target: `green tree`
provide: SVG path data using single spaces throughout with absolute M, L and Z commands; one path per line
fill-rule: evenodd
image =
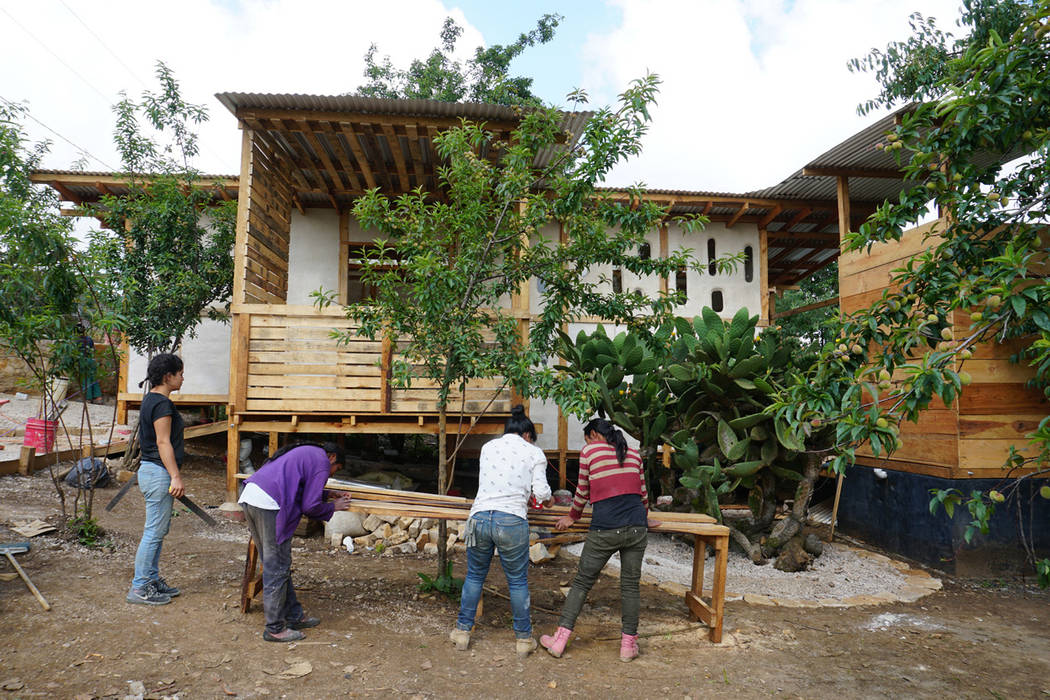
M 823 347 L 821 359 L 776 409 L 800 429 L 813 418 L 833 424 L 837 471 L 851 462 L 857 446 L 868 441 L 875 455 L 890 453 L 899 443 L 897 423 L 916 419 L 936 396 L 949 405 L 970 379 L 964 368 L 975 344 L 1015 338 L 1025 345 L 1017 358 L 1036 369 L 1032 383 L 1050 395 L 1050 284 L 1046 275 L 1047 222 L 1050 198 L 1050 0 L 1015 2 L 975 0 L 965 3 L 961 26 L 967 34 L 959 39 L 937 31 L 932 20 L 915 19 L 913 37 L 852 63 L 854 68 L 875 71 L 884 91 L 860 110 L 891 105 L 918 96 L 927 100 L 905 113 L 882 145 L 896 155 L 907 177 L 919 183 L 884 205 L 845 243 L 848 250 L 860 250 L 882 241 L 893 241 L 935 205 L 948 214 L 936 231 L 940 239 L 893 273 L 894 291 L 846 319 L 837 338 Z M 965 538 L 985 531 L 997 504 L 1018 493 L 1025 480 L 1050 473 L 1050 416 L 1030 436 L 1036 454 L 1026 457 L 1013 452 L 1007 461 L 1003 487 L 989 493 L 937 492 L 931 507 L 965 504 L 974 518 Z M 1050 561 L 1029 547 L 1028 554 L 1044 585 L 1050 582 Z M 948 315 L 955 311 L 970 312 L 971 324 L 953 337 Z M 1027 155 L 1022 162 L 1004 168 L 1002 154 Z M 1014 480 L 1012 471 L 1024 467 L 1036 468 L 1034 474 Z M 878 356 L 868 356 L 868 347 L 878 348 Z
M 791 314 L 782 318 L 778 315 L 831 299 L 838 299 L 838 265 L 836 261 L 814 273 L 800 282 L 797 289 L 790 289 L 777 299 L 772 326 L 763 331 L 764 335 L 768 334 L 794 353 L 796 366 L 805 366 L 813 362 L 820 348 L 832 339 L 835 331 L 834 322 L 838 315 L 838 305 L 834 304 Z
M 396 340 L 401 359 L 393 366 L 395 381 L 405 386 L 422 379 L 436 383 L 439 418 L 438 491 L 445 493 L 451 478 L 446 448 L 449 395 L 472 381 L 495 378 L 527 395 L 555 397 L 568 412 L 583 413 L 595 405 L 594 387 L 548 367 L 562 325 L 580 316 L 598 316 L 636 329 L 649 326 L 648 316 L 665 318 L 681 300 L 674 295 L 650 299 L 636 292 L 613 292 L 605 276 L 592 275 L 598 266 L 618 266 L 639 275 L 667 275 L 693 262 L 687 251 L 677 251 L 665 259 L 640 257 L 635 254 L 644 237 L 665 219 L 667 210 L 642 198 L 640 190 L 631 189 L 628 202 L 596 188 L 614 165 L 639 151 L 659 81 L 653 75 L 635 82 L 622 95 L 617 109 L 602 108 L 590 118 L 574 146 L 574 135 L 565 133 L 566 114 L 547 108 L 525 109 L 509 143 L 500 143 L 480 124 L 468 123 L 441 133 L 434 142 L 444 165 L 438 171 L 443 196 L 437 199 L 419 190 L 393 199 L 373 190 L 357 201 L 353 212 L 364 227 L 380 232 L 386 240 L 367 256 L 361 282 L 375 290 L 372 300 L 347 307 L 347 315 L 361 326 L 350 333 Z M 531 324 L 527 338 L 521 337 L 521 309 L 507 308 L 505 300 L 534 278 L 544 291 L 537 320 Z M 550 222 L 559 222 L 565 235 L 551 240 L 540 232 Z M 536 170 L 537 155 L 551 148 L 559 151 L 542 170 Z M 459 415 L 485 413 L 459 404 Z M 318 293 L 322 304 L 331 302 L 331 294 Z M 694 218 L 682 221 L 688 227 L 698 222 Z M 450 455 L 463 443 L 460 436 Z M 491 160 L 479 154 L 495 153 Z
M 21 121 L 27 111 L 21 106 L 4 103 L 0 105 L 0 347 L 23 361 L 31 373 L 35 386 L 44 396 L 44 414 L 56 414 L 63 431 L 69 436 L 53 395 L 53 380 L 62 377 L 76 378 L 83 360 L 79 324 L 86 320 L 98 328 L 106 328 L 109 321 L 92 301 L 91 292 L 94 281 L 91 268 L 79 259 L 70 219 L 60 214 L 57 195 L 52 189 L 34 185 L 30 177 L 47 151 L 47 143 L 28 145 L 23 135 Z M 90 519 L 93 490 L 89 490 L 80 514 L 78 490 L 73 511 Z M 65 496 L 54 469 L 57 463 L 57 450 L 50 471 L 64 514 L 66 506 Z M 84 431 L 79 438 L 83 446 Z
M 452 56 L 463 29 L 450 17 L 445 19 L 440 35 L 440 46 L 434 48 L 426 58 L 413 60 L 407 69 L 395 68 L 388 56 L 377 62 L 378 47 L 373 43 L 364 57 L 366 66 L 364 74 L 368 82 L 355 93 L 360 96 L 381 98 L 428 99 L 449 102 L 463 101 L 510 105 L 542 105 L 542 100 L 531 92 L 533 78 L 510 75 L 510 63 L 528 48 L 551 41 L 562 16 L 554 14 L 545 14 L 531 31 L 520 34 L 516 41 L 508 45 L 496 44 L 488 48 L 477 47 L 472 58 L 461 63 Z
M 106 222 L 108 228 L 92 232 L 90 252 L 107 278 L 103 291 L 107 303 L 119 312 L 119 328 L 132 348 L 149 357 L 159 353 L 175 351 L 186 337 L 193 337 L 203 315 L 218 319 L 225 318 L 232 287 L 233 276 L 231 251 L 235 234 L 235 204 L 216 201 L 215 193 L 202 185 L 200 174 L 191 164 L 199 150 L 194 128 L 208 118 L 204 107 L 183 101 L 175 77 L 163 63 L 156 64 L 159 92 L 145 91 L 138 102 L 124 95 L 115 108 L 114 140 L 121 159 L 129 192 L 119 196 L 105 195 L 93 212 Z

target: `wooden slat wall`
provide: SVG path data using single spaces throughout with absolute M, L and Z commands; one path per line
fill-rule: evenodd
M 248 188 L 242 191 L 248 195 L 245 216 L 246 233 L 244 240 L 243 269 L 235 271 L 243 278 L 243 303 L 283 303 L 287 300 L 290 220 L 292 201 L 292 188 L 272 154 L 253 139 L 249 169 L 250 178 Z
M 874 459 L 866 446 L 858 450 L 858 463 L 935 476 L 950 477 L 958 465 L 958 421 L 955 407 L 945 407 L 940 401 L 922 414 L 918 423 L 906 423 L 901 426 L 901 445 L 889 459 Z M 881 296 L 884 290 L 894 288 L 889 282 L 892 270 L 901 266 L 908 258 L 937 243 L 937 237 L 925 238 L 940 221 L 918 227 L 906 233 L 901 241 L 875 245 L 870 253 L 860 252 L 843 253 L 839 258 L 840 308 L 846 314 L 869 306 Z
M 344 345 L 329 336 L 332 329 L 349 329 L 353 324 L 344 317 L 334 315 L 250 314 L 245 409 L 249 411 L 374 413 L 380 410 L 381 389 L 380 343 L 357 337 Z
M 973 348 L 973 358 L 955 367 L 970 372 L 973 380 L 951 407 L 936 400 L 917 422 L 901 425 L 902 446 L 888 459 L 874 459 L 867 450 L 858 450 L 858 463 L 948 478 L 992 478 L 1002 476 L 1002 466 L 1012 444 L 1025 454 L 1025 435 L 1033 430 L 1050 409 L 1041 392 L 1023 386 L 1033 373 L 1031 368 L 1009 362 L 1009 357 L 1025 345 L 1022 341 L 1014 340 L 1003 344 L 986 343 Z M 851 253 L 840 256 L 840 308 L 847 313 L 869 306 L 888 288 L 893 288 L 889 281 L 891 272 L 911 256 L 938 242 L 936 235 L 924 240 L 925 234 L 940 225 L 939 221 L 913 229 L 898 242 L 873 246 L 871 253 Z M 952 320 L 955 338 L 962 339 L 969 333 L 971 320 L 968 313 L 955 311 Z
M 1039 390 L 1026 387 L 1024 383 L 1034 376 L 1034 370 L 1030 366 L 1010 362 L 1009 357 L 1018 351 L 1024 343 L 1018 340 L 1006 344 L 986 343 L 974 349 L 974 357 L 956 366 L 972 375 L 972 383 L 964 389 L 958 401 L 959 433 L 959 460 L 955 478 L 1002 476 L 1002 467 L 1012 444 L 1023 454 L 1031 454 L 1025 435 L 1036 428 L 1040 420 L 1050 412 L 1050 407 Z M 955 339 L 961 339 L 969 334 L 972 322 L 969 313 L 955 310 L 953 320 Z
M 376 414 L 396 413 L 431 414 L 437 411 L 437 387 L 432 380 L 416 379 L 408 389 L 391 388 L 389 374 L 390 363 L 397 355 L 385 349 L 384 342 L 355 337 L 347 343 L 339 343 L 329 335 L 332 329 L 350 330 L 354 323 L 337 313 L 274 305 L 241 307 L 238 320 L 247 324 L 247 334 L 243 410 L 247 412 Z M 498 391 L 498 396 L 489 409 L 491 413 L 507 413 L 510 409 L 510 390 L 500 387 L 502 381 L 494 379 L 472 383 L 466 390 L 466 409 L 468 413 L 480 413 Z M 450 394 L 451 410 L 459 410 L 461 395 L 458 391 Z

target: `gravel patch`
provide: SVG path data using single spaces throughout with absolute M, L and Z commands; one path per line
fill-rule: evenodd
M 823 554 L 815 560 L 809 571 L 791 573 L 779 571 L 770 564 L 756 566 L 742 553 L 731 549 L 727 566 L 726 594 L 745 595 L 749 594 L 769 596 L 773 598 L 812 601 L 832 599 L 839 600 L 855 596 L 885 593 L 897 594 L 903 592 L 908 579 L 889 563 L 858 555 L 856 550 L 838 543 L 825 543 Z M 650 533 L 643 565 L 643 576 L 648 575 L 661 582 L 674 582 L 688 587 L 691 582 L 693 549 L 665 535 Z M 582 543 L 566 546 L 562 550 L 578 557 L 583 547 Z M 606 566 L 617 571 L 620 566 L 619 555 L 614 555 Z M 705 584 L 710 586 L 710 568 L 713 564 L 713 556 L 706 558 L 707 575 Z

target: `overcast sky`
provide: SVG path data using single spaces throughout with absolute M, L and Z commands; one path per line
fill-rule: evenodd
M 908 34 L 908 14 L 917 11 L 936 17 L 942 29 L 954 29 L 959 0 L 564 0 L 557 2 L 478 0 L 389 0 L 379 3 L 356 0 L 95 0 L 0 0 L 0 98 L 27 103 L 37 122 L 27 121 L 29 136 L 54 142 L 46 167 L 69 168 L 79 155 L 75 145 L 91 154 L 87 170 L 110 170 L 120 166 L 111 142 L 112 107 L 122 89 L 134 95 L 156 87 L 152 66 L 160 59 L 174 70 L 187 100 L 207 105 L 212 119 L 201 129 L 203 149 L 197 166 L 206 172 L 237 174 L 240 143 L 235 120 L 212 96 L 223 91 L 336 94 L 353 91 L 362 80 L 363 56 L 371 42 L 400 66 L 434 48 L 443 19 L 450 15 L 466 28 L 459 46 L 466 52 L 481 44 L 508 43 L 545 13 L 559 13 L 565 18 L 553 42 L 531 50 L 512 66 L 514 73 L 535 76 L 537 93 L 557 105 L 574 86 L 588 90 L 593 105 L 610 104 L 629 81 L 651 70 L 664 80 L 644 154 L 614 174 L 612 186 L 641 182 L 650 187 L 742 192 L 775 184 L 802 165 L 878 117 L 857 117 L 856 104 L 878 92 L 871 76 L 848 73 L 846 61 Z

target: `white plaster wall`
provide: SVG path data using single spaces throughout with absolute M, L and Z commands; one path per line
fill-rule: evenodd
M 227 394 L 229 390 L 230 370 L 230 324 L 203 318 L 197 329 L 197 337 L 184 340 L 179 355 L 183 360 L 185 381 L 180 391 L 181 394 Z M 138 383 L 147 377 L 147 359 L 133 350 L 129 350 L 128 363 L 129 368 L 127 392 L 139 393 Z
M 678 315 L 691 317 L 699 314 L 704 305 L 710 307 L 712 291 L 719 290 L 723 291 L 724 309 L 719 314 L 724 318 L 731 318 L 741 307 L 746 307 L 753 316 L 761 312 L 761 265 L 757 225 L 739 224 L 728 230 L 723 223 L 711 223 L 703 230 L 689 233 L 676 226 L 669 226 L 668 241 L 669 249 L 690 248 L 693 254 L 702 264 L 700 270 L 687 270 L 688 302 L 678 307 Z M 744 267 L 741 262 L 732 273 L 709 275 L 708 268 L 708 239 L 714 239 L 716 258 L 743 252 L 746 246 L 751 246 L 754 258 L 754 270 L 751 282 L 746 282 Z M 674 289 L 674 277 L 669 278 L 669 288 Z
M 339 214 L 331 209 L 307 209 L 305 216 L 292 210 L 290 228 L 288 289 L 287 303 L 291 305 L 303 304 L 313 305 L 310 293 L 322 287 L 326 290 L 338 290 L 340 269 L 339 248 Z

